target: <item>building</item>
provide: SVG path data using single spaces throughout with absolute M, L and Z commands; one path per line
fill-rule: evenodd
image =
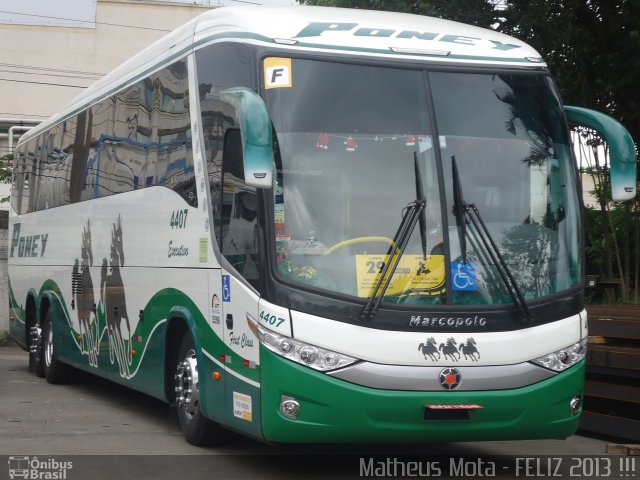
M 205 11 L 220 5 L 220 0 L 59 0 L 53 2 L 48 0 L 4 0 L 0 20 L 0 157 L 10 154 L 23 133 L 60 109 L 83 90 L 105 74 L 165 34 Z M 8 203 L 0 203 L 0 334 L 8 330 L 7 243 L 7 225 Z M 10 185 L 0 182 L 0 199 L 9 196 Z

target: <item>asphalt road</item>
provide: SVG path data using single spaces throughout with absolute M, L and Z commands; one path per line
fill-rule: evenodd
M 447 458 L 469 458 L 473 463 L 464 474 L 491 473 L 483 462 L 497 462 L 498 469 L 508 470 L 512 478 L 529 477 L 522 464 L 517 472 L 512 472 L 515 458 L 521 456 L 563 456 L 570 463 L 571 456 L 585 455 L 597 458 L 605 453 L 607 441 L 578 435 L 565 440 L 433 444 L 419 445 L 268 445 L 231 433 L 223 446 L 202 448 L 191 446 L 184 441 L 174 414 L 168 405 L 152 398 L 91 375 L 83 375 L 82 382 L 66 385 L 52 385 L 28 372 L 28 354 L 17 347 L 1 347 L 0 352 L 0 453 L 15 467 L 18 456 L 37 457 L 45 469 L 65 459 L 74 462 L 74 468 L 65 472 L 64 480 L 130 477 L 162 479 L 167 478 L 356 478 L 386 474 L 396 478 L 409 477 L 409 467 L 388 464 L 390 458 L 412 458 L 420 463 L 421 473 L 445 478 L 450 469 L 444 463 Z M 442 460 L 439 475 L 437 470 L 428 472 L 430 459 Z M 539 465 L 528 473 L 550 473 L 548 465 L 541 470 Z M 0 479 L 7 477 L 9 470 L 0 463 Z

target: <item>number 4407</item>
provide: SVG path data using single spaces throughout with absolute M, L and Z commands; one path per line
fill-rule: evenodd
M 179 229 L 186 228 L 186 225 L 188 210 L 186 209 L 181 210 L 173 211 L 171 215 L 170 226 L 173 230 L 174 228 Z
M 263 311 L 260 314 L 260 318 L 264 323 L 277 327 L 284 323 L 285 319 L 280 317 L 278 317 L 274 316 Z

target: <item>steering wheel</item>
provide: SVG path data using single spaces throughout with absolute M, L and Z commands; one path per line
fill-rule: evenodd
M 391 246 L 394 246 L 394 241 L 388 237 L 382 236 L 368 236 L 364 237 L 358 237 L 345 240 L 337 243 L 328 248 L 322 255 L 329 255 L 333 253 L 339 249 L 347 246 L 361 243 L 374 242 L 381 242 L 386 243 Z

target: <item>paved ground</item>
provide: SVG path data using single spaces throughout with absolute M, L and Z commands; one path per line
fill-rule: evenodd
M 605 453 L 606 441 L 577 435 L 565 441 L 534 441 L 466 443 L 408 446 L 404 445 L 320 446 L 270 446 L 231 433 L 225 446 L 204 448 L 193 447 L 185 442 L 170 407 L 159 401 L 93 376 L 86 376 L 82 382 L 65 386 L 51 385 L 27 371 L 27 353 L 15 347 L 1 347 L 0 352 L 0 456 L 37 456 L 41 459 L 60 458 L 71 455 L 84 455 L 88 457 L 73 457 L 77 468 L 69 472 L 66 479 L 86 478 L 80 474 L 84 467 L 93 479 L 116 478 L 120 473 L 144 478 L 143 470 L 148 473 L 148 465 L 155 465 L 156 473 L 149 478 L 179 478 L 189 471 L 190 478 L 209 478 L 213 471 L 225 474 L 217 478 L 282 478 L 284 470 L 296 478 L 341 478 L 356 478 L 362 474 L 359 456 L 389 458 L 399 455 L 410 455 L 423 461 L 435 455 L 489 459 L 502 455 L 509 455 L 511 459 L 498 461 L 512 463 L 512 456 L 553 455 L 582 455 L 599 456 Z M 0 463 L 0 480 L 8 473 Z M 141 455 L 154 457 L 129 457 L 125 455 Z M 353 457 L 336 457 L 345 453 Z

